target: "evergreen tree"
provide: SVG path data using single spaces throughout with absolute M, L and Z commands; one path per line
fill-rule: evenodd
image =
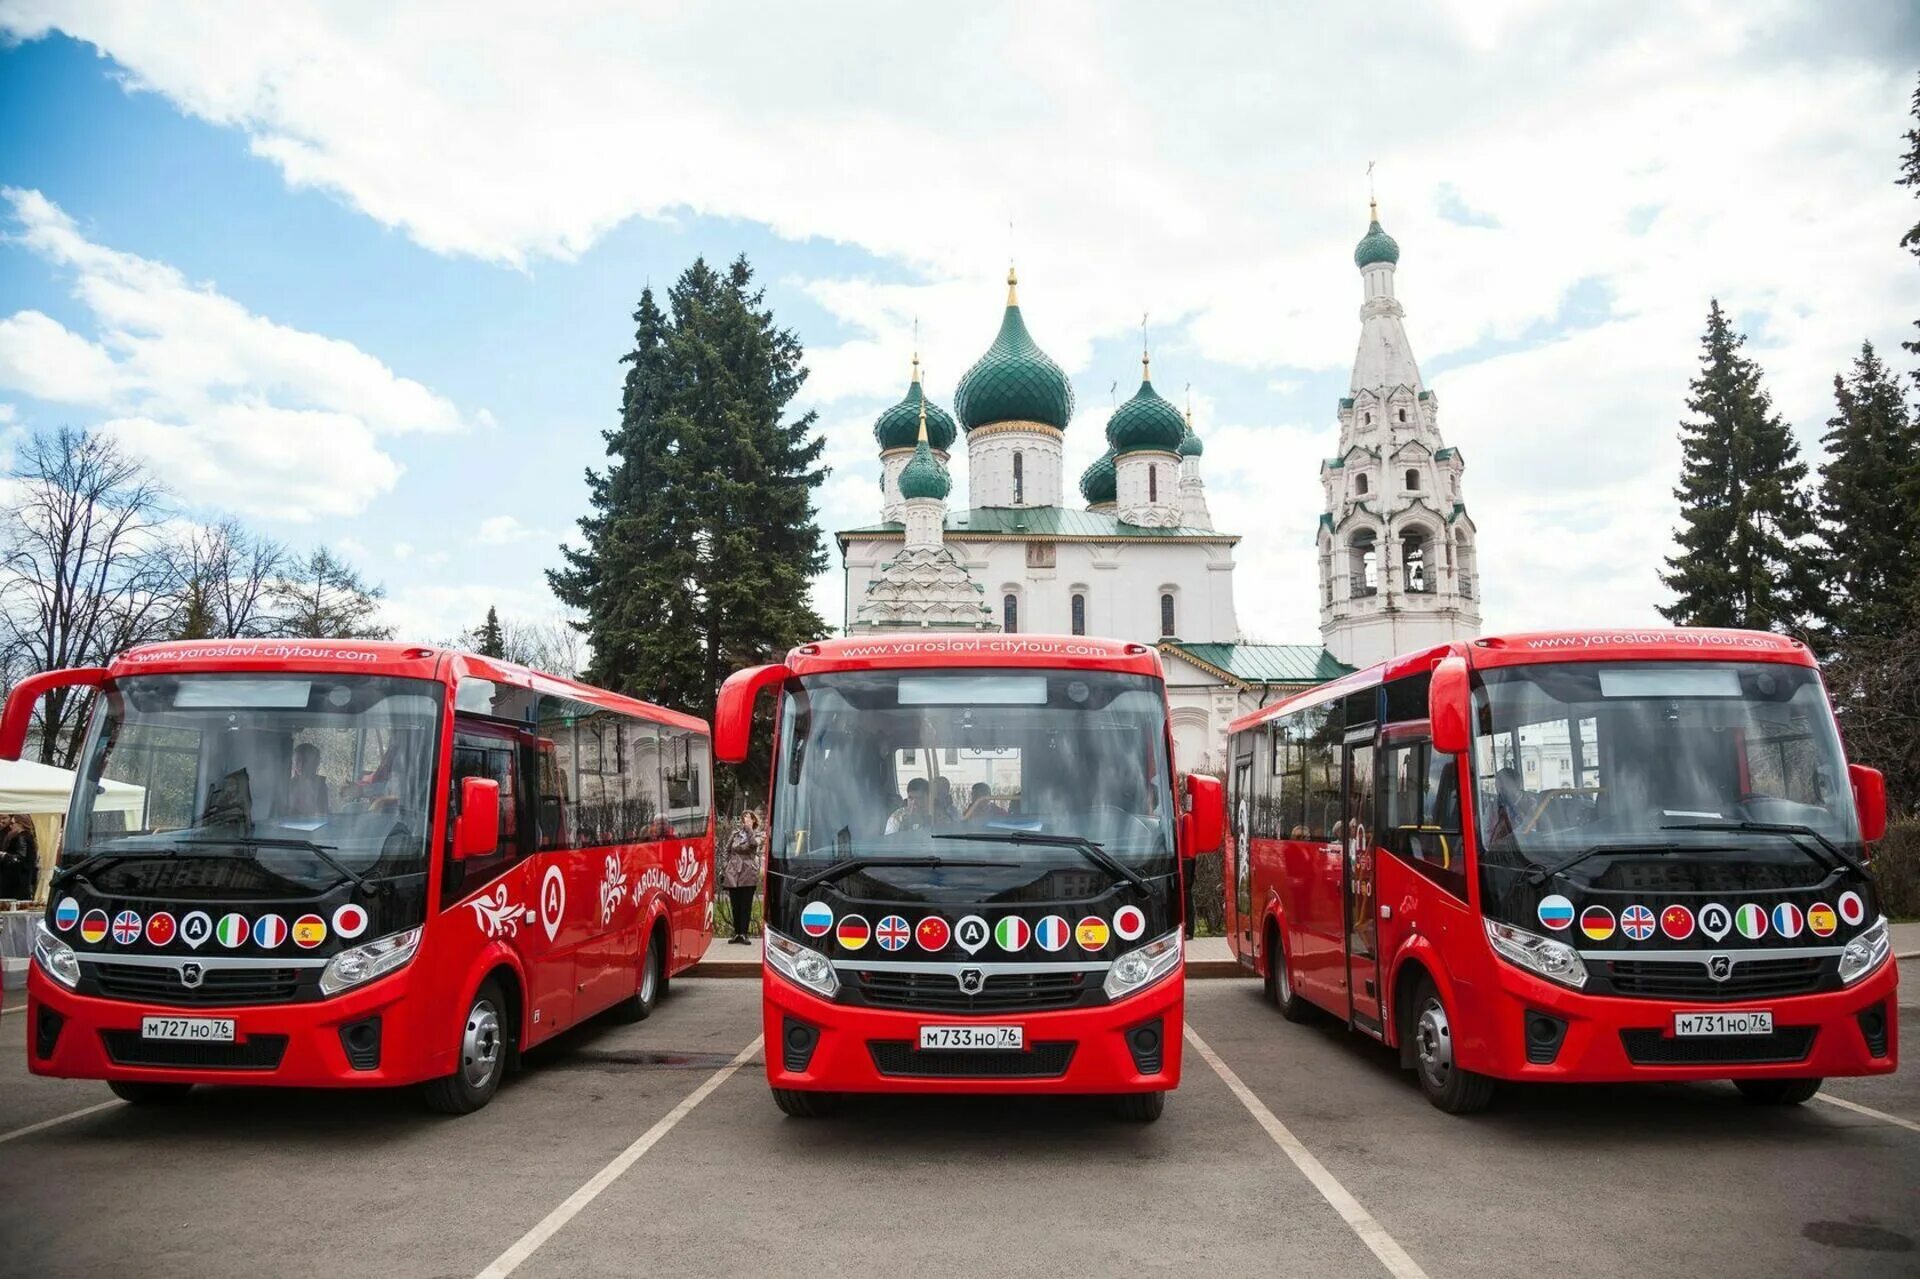
M 1913 556 L 1920 543 L 1920 439 L 1898 380 L 1866 342 L 1849 378 L 1835 375 L 1836 412 L 1823 438 L 1829 458 L 1822 466 L 1819 512 L 1825 594 L 1818 610 L 1828 648 L 1870 637 L 1894 635 L 1902 630 L 1913 603 L 1920 601 L 1920 571 Z
M 303 558 L 291 561 L 268 593 L 278 612 L 272 633 L 287 637 L 330 639 L 391 639 L 392 629 L 377 624 L 380 599 L 384 599 L 384 588 L 366 584 L 357 570 L 322 546 Z
M 489 606 L 484 624 L 473 633 L 474 649 L 481 656 L 503 660 L 506 656 L 506 643 L 495 606 Z
M 697 259 L 669 290 L 664 313 L 648 288 L 640 298 L 619 427 L 604 433 L 610 465 L 587 474 L 591 512 L 579 522 L 585 546 L 562 549 L 566 567 L 548 574 L 557 598 L 582 613 L 593 656 L 586 678 L 598 684 L 702 714 L 710 713 L 719 683 L 738 667 L 771 660 L 793 645 L 822 636 L 825 627 L 809 602 L 810 579 L 826 565 L 811 495 L 825 477 L 813 412 L 785 421 L 784 413 L 806 378 L 800 343 L 790 331 L 776 327 L 743 256 L 722 274 Z
M 1896 184 L 1913 188 L 1915 197 L 1920 199 L 1920 85 L 1917 85 L 1911 101 L 1911 112 L 1917 126 L 1908 130 L 1904 136 L 1909 147 L 1902 159 L 1901 175 Z M 1902 236 L 1900 244 L 1920 259 L 1920 220 Z M 1904 350 L 1920 356 L 1920 338 L 1902 343 Z M 1920 370 L 1915 370 L 1913 376 L 1920 382 Z M 1920 320 L 1915 320 L 1915 327 L 1920 330 Z
M 1682 473 L 1675 495 L 1681 503 L 1680 554 L 1669 558 L 1661 580 L 1678 598 L 1659 611 L 1678 624 L 1785 630 L 1803 622 L 1816 586 L 1816 554 L 1806 543 L 1816 530 L 1810 500 L 1802 488 L 1808 473 L 1790 429 L 1773 410 L 1757 364 L 1740 353 L 1745 336 L 1735 333 L 1715 298 L 1709 314 L 1699 375 L 1691 381 L 1687 408 L 1698 417 L 1681 423 Z

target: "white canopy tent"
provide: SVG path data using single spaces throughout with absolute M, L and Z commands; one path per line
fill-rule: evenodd
M 0 814 L 20 814 L 29 817 L 34 826 L 40 864 L 36 878 L 36 897 L 43 899 L 55 859 L 76 776 L 73 771 L 25 760 L 0 762 Z M 95 800 L 95 811 L 127 813 L 127 828 L 136 830 L 144 824 L 145 788 L 125 783 L 107 780 Z

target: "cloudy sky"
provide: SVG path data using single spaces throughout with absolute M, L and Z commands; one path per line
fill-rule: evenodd
M 1920 58 L 1920 9 L 1885 1 L 1547 4 L 1516 0 L 1337 6 L 1254 4 L 691 5 L 644 2 L 484 6 L 0 2 L 0 452 L 24 430 L 69 423 L 107 430 L 145 457 L 195 512 L 234 512 L 291 543 L 338 546 L 390 589 L 389 617 L 407 636 L 444 637 L 485 614 L 550 614 L 543 575 L 585 505 L 582 469 L 599 461 L 639 290 L 668 282 L 696 256 L 750 255 L 779 318 L 804 340 L 833 473 L 819 499 L 828 532 L 876 517 L 872 417 L 904 389 L 916 317 L 931 390 L 940 401 L 994 335 L 1011 255 L 1031 331 L 1074 378 L 1081 412 L 1068 433 L 1071 475 L 1097 454 L 1104 416 L 1134 385 L 1143 312 L 1163 393 L 1192 388 L 1216 523 L 1240 533 L 1239 616 L 1250 638 L 1289 643 L 1315 638 L 1312 530 L 1358 328 L 1353 245 L 1363 231 L 1371 160 L 1385 224 L 1402 244 L 1398 294 L 1479 526 L 1488 628 L 1651 621 L 1674 514 L 1675 430 L 1710 296 L 1736 316 L 1802 443 L 1816 447 L 1836 371 L 1867 338 L 1890 353 L 1920 310 L 1920 269 L 1896 244 L 1918 206 L 1893 180 Z M 816 593 L 823 616 L 841 618 L 840 576 L 830 571 Z

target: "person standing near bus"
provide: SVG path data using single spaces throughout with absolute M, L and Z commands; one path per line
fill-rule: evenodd
M 720 867 L 720 883 L 728 892 L 734 932 L 729 944 L 749 944 L 748 932 L 755 893 L 759 883 L 764 839 L 761 821 L 757 810 L 749 809 L 744 813 L 741 821 L 728 842 Z

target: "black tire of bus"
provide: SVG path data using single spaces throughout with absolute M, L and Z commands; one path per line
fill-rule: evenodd
M 1739 1079 L 1732 1081 L 1748 1103 L 1758 1105 L 1799 1105 L 1811 1100 L 1823 1085 L 1824 1078 L 1789 1078 L 1785 1079 Z
M 1402 1033 L 1413 1037 L 1423 1033 L 1422 1019 L 1430 1006 L 1438 1011 L 1438 1026 L 1443 1030 L 1445 1065 L 1443 1069 L 1434 1068 L 1425 1060 L 1416 1043 L 1415 1072 L 1423 1093 L 1434 1106 L 1449 1114 L 1464 1115 L 1482 1111 L 1491 1103 L 1495 1089 L 1495 1079 L 1465 1070 L 1452 1062 L 1450 1015 L 1430 978 L 1422 977 L 1415 987 Z
M 508 1056 L 508 1032 L 502 1020 L 509 1008 L 496 982 L 490 978 L 479 987 L 460 1026 L 454 1072 L 422 1085 L 422 1096 L 428 1108 L 447 1115 L 463 1115 L 479 1110 L 491 1100 L 504 1077 Z M 468 1067 L 475 1061 L 486 1063 L 484 1074 L 476 1082 L 468 1079 Z M 490 1035 L 485 1032 L 489 1023 L 493 1029 Z
M 837 1093 L 775 1088 L 770 1090 L 777 1106 L 787 1116 L 800 1119 L 817 1119 L 830 1117 L 839 1112 L 843 1096 Z
M 1113 1098 L 1114 1112 L 1123 1121 L 1138 1123 L 1150 1123 L 1158 1120 L 1164 1112 L 1166 1097 L 1165 1090 L 1141 1093 L 1121 1094 Z
M 649 938 L 634 994 L 616 1003 L 609 1012 L 613 1020 L 626 1024 L 642 1022 L 651 1016 L 664 992 L 666 984 L 664 950 L 654 939 Z
M 1287 1021 L 1298 1024 L 1311 1021 L 1314 1011 L 1313 1006 L 1295 991 L 1286 975 L 1286 957 L 1278 925 L 1270 921 L 1266 931 L 1266 957 L 1267 969 L 1264 980 L 1266 997 L 1280 1012 Z
M 108 1083 L 110 1091 L 122 1100 L 130 1104 L 143 1106 L 176 1104 L 187 1096 L 193 1087 L 191 1083 L 177 1083 L 115 1080 Z

